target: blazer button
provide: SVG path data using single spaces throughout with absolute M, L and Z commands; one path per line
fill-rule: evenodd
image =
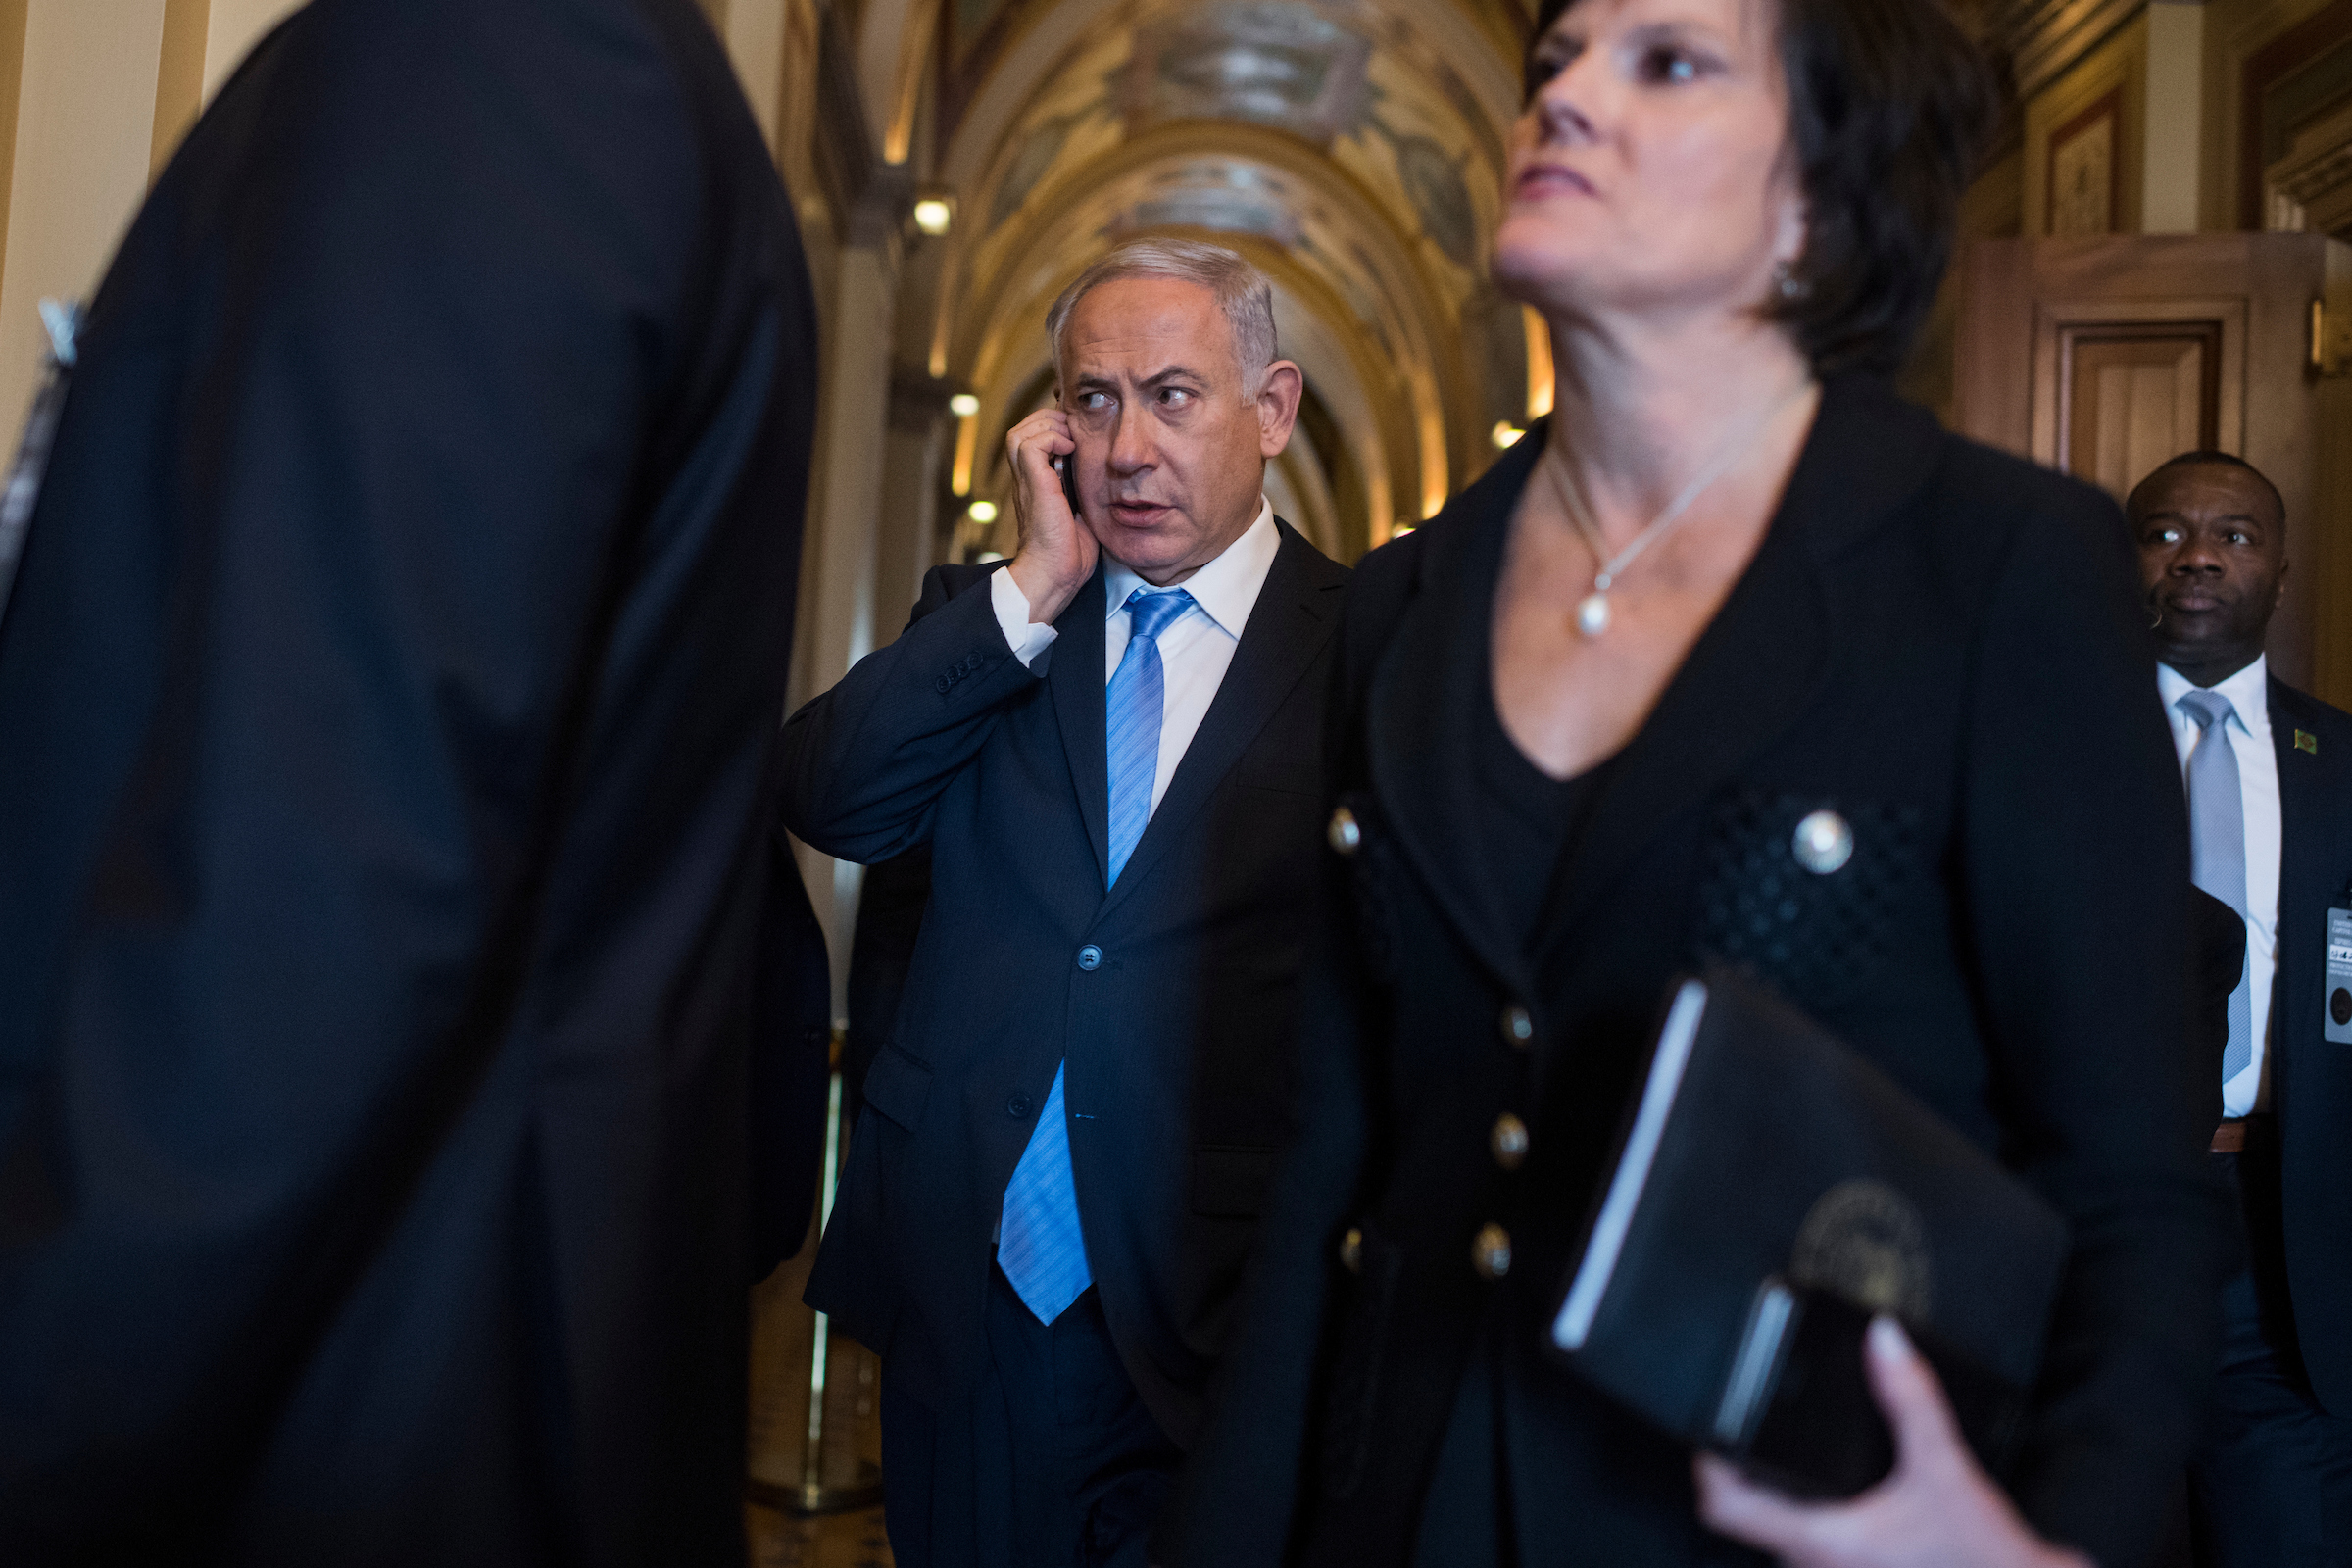
M 1034 1110 L 1034 1103 L 1030 1097 L 1024 1092 L 1015 1091 L 1008 1099 L 1005 1105 L 1006 1114 L 1013 1119 L 1026 1119 Z
M 1342 1239 L 1339 1249 L 1339 1260 L 1346 1269 L 1352 1274 L 1361 1272 L 1362 1234 L 1360 1228 L 1350 1227 Z
M 1473 1265 L 1482 1278 L 1497 1282 L 1508 1275 L 1512 1260 L 1512 1245 L 1508 1233 L 1499 1225 L 1489 1223 L 1480 1230 L 1474 1240 L 1472 1254 Z
M 1340 807 L 1334 812 L 1327 827 L 1327 840 L 1334 851 L 1343 856 L 1352 856 L 1360 847 L 1362 840 L 1362 829 L 1356 817 L 1347 807 Z
M 1077 955 L 1077 963 L 1082 970 L 1090 972 L 1098 970 L 1103 959 L 1102 951 L 1097 946 L 1091 944 L 1081 948 Z
M 1516 1170 L 1522 1165 L 1530 1147 L 1530 1133 L 1525 1123 L 1518 1116 L 1505 1112 L 1496 1119 L 1491 1134 L 1491 1149 L 1495 1161 L 1505 1170 Z
M 1823 809 L 1807 815 L 1797 826 L 1792 847 L 1794 857 L 1805 869 L 1817 875 L 1830 875 L 1843 868 L 1852 858 L 1854 842 L 1850 824 L 1835 810 Z
M 1536 1033 L 1531 1013 L 1524 1006 L 1514 1004 L 1505 1007 L 1500 1016 L 1500 1032 L 1505 1043 L 1514 1049 L 1524 1051 L 1531 1048 Z

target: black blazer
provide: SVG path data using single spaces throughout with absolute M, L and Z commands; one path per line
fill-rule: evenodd
M 1486 642 L 1510 514 L 1549 431 L 1536 430 L 1430 526 L 1367 559 L 1351 585 L 1333 714 L 1335 794 L 1361 825 L 1357 852 L 1326 855 L 1326 918 L 1304 1004 L 1305 1125 L 1270 1202 L 1262 1251 L 1218 1387 L 1219 1407 L 1160 1542 L 1168 1565 L 1405 1562 L 1449 1409 L 1474 1351 L 1499 1381 L 1507 1495 L 1522 1561 L 1604 1564 L 1752 1560 L 1695 1523 L 1688 1452 L 1544 1359 L 1539 1349 L 1671 977 L 1710 956 L 1751 967 L 2038 1187 L 2071 1220 L 2075 1245 L 2016 1494 L 2037 1525 L 2118 1568 L 2139 1555 L 2193 1431 L 2214 1349 L 2223 1215 L 2203 1158 L 2208 1089 L 2189 1042 L 2186 818 L 2124 531 L 2113 505 L 2088 488 L 1958 439 L 1870 380 L 1834 380 L 1768 537 L 1640 734 L 1614 762 L 1535 932 L 1512 929 L 1479 878 L 1471 764 L 1474 705 L 1492 702 Z M 1796 823 L 1827 807 L 1851 823 L 1855 854 L 1835 876 L 1803 871 L 1791 852 Z M 1499 1284 L 1473 1270 L 1473 1237 L 1489 1222 L 1508 1230 L 1513 1255 Z M 1532 1124 L 1532 1152 L 1514 1173 L 1489 1151 L 1499 1112 Z
M 1317 843 L 1323 708 L 1344 572 L 1284 524 L 1282 543 L 1219 691 L 1114 889 L 1105 894 L 1107 808 L 1102 572 L 1066 608 L 1041 676 L 1015 660 L 995 617 L 985 568 L 935 568 L 907 630 L 790 720 L 785 822 L 823 852 L 869 863 L 928 843 L 932 891 L 890 1037 L 871 1065 L 842 1185 L 807 1297 L 886 1359 L 889 1377 L 934 1404 L 954 1396 L 987 1362 L 979 1326 L 1003 1194 L 1063 1058 L 1071 1152 L 1087 1247 L 1108 1324 L 1139 1391 L 1171 1436 L 1189 1442 L 1273 1161 L 1290 1129 L 1296 989 Z
M 2327 909 L 2352 892 L 2352 715 L 2273 678 L 2269 682 L 2270 715 L 2278 760 L 2282 850 L 2272 1027 L 2271 1091 L 2281 1142 L 2281 1200 L 2287 1274 L 2296 1340 L 2315 1394 L 2329 1413 L 2352 1416 L 2352 1046 L 2325 1040 Z
M 97 294 L 0 656 L 0 1562 L 487 1565 L 740 1563 L 747 1270 L 791 1243 L 750 1233 L 748 1124 L 780 1150 L 758 1208 L 806 1228 L 825 1065 L 803 1032 L 814 928 L 796 877 L 766 850 L 796 582 L 817 339 L 791 209 L 721 47 L 689 0 L 317 0 L 265 42 L 206 114 L 152 194 Z M 755 969 L 767 978 L 774 1052 L 754 1052 Z

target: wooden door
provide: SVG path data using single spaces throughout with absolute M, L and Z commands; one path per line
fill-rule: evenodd
M 2180 452 L 2214 448 L 2240 456 L 2272 477 L 2287 503 L 2288 594 L 2273 625 L 2270 656 L 2281 678 L 2352 707 L 2352 383 L 2315 365 L 2316 304 L 2338 320 L 2352 319 L 2352 247 L 2311 235 L 2225 234 L 1978 242 L 1961 260 L 1962 304 L 1957 346 L 1957 419 L 1965 433 L 2096 482 L 2120 499 L 2155 466 Z

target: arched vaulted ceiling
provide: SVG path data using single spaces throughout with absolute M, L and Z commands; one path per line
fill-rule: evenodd
M 941 0 L 933 28 L 932 171 L 959 201 L 956 229 L 930 279 L 927 321 L 901 321 L 901 337 L 926 325 L 928 370 L 975 390 L 983 405 L 961 433 L 958 470 L 976 495 L 1002 491 L 1001 435 L 1051 390 L 1042 319 L 1049 302 L 1084 267 L 1121 240 L 1153 232 L 1212 237 L 1250 253 L 1275 279 L 1284 351 L 1307 372 L 1312 416 L 1268 486 L 1327 546 L 1348 556 L 1428 514 L 1493 459 L 1492 430 L 1527 415 L 1529 343 L 1523 316 L 1487 284 L 1487 260 L 1529 13 L 1521 0 Z M 895 0 L 870 0 L 869 22 Z

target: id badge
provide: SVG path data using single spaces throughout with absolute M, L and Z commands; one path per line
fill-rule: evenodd
M 2352 907 L 2344 906 L 2352 898 L 2352 894 L 2328 910 L 2327 981 L 2324 1037 L 2328 1042 L 2352 1044 Z

